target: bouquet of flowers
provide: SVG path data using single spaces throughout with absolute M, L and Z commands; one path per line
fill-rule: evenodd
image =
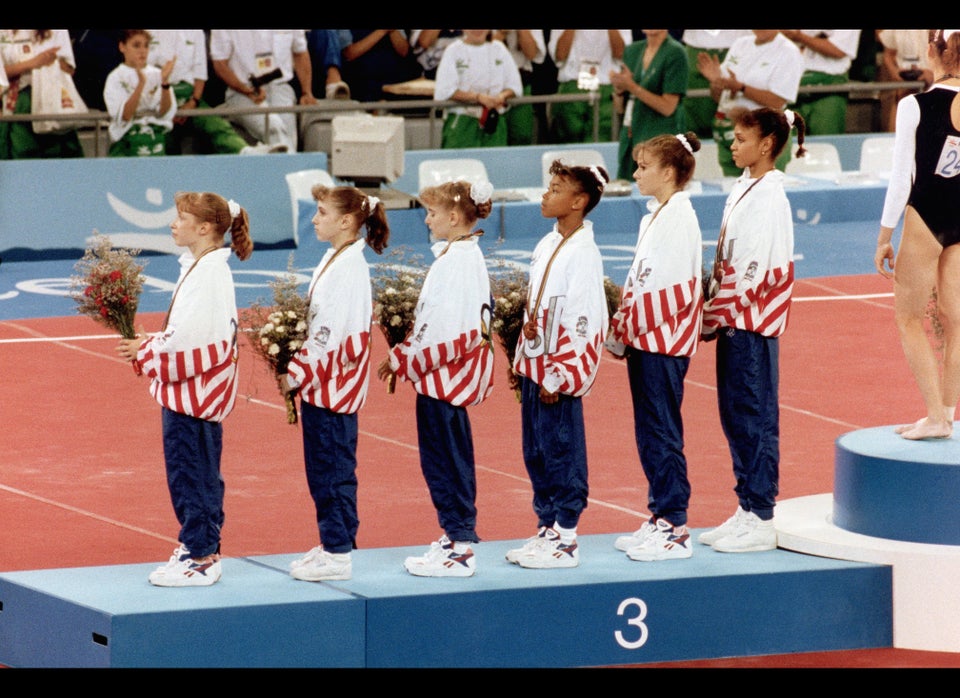
M 491 288 L 494 301 L 492 332 L 496 334 L 507 358 L 508 385 L 515 391 L 518 402 L 520 399 L 520 382 L 513 368 L 516 349 L 522 328 L 524 313 L 528 297 L 528 280 L 526 271 L 515 267 L 507 268 L 501 259 L 500 268 L 491 276 Z
M 604 342 L 604 346 L 610 353 L 619 358 L 624 358 L 626 346 L 618 339 L 614 335 L 613 330 L 612 332 L 614 316 L 619 311 L 622 294 L 622 288 L 610 279 L 609 277 L 605 276 L 603 282 L 604 286 L 604 290 L 608 313 L 608 327 L 606 336 Z
M 128 250 L 112 248 L 110 238 L 95 232 L 92 246 L 86 249 L 84 255 L 75 265 L 76 275 L 71 277 L 71 296 L 77 304 L 77 311 L 117 332 L 125 339 L 132 339 L 136 337 L 134 322 L 144 281 L 143 271 L 144 265 L 136 262 L 134 257 L 140 253 L 140 249 Z M 137 375 L 141 375 L 141 368 L 138 360 L 132 360 L 133 368 Z
M 376 265 L 372 283 L 375 322 L 380 326 L 390 347 L 403 343 L 413 330 L 416 310 L 421 289 L 428 270 L 419 255 L 408 255 L 402 247 L 389 253 L 393 260 L 381 262 Z M 392 394 L 395 390 L 396 376 L 391 375 L 387 383 L 387 391 Z
M 604 276 L 604 288 L 608 311 L 608 315 L 611 320 L 618 310 L 620 305 L 622 292 L 622 288 L 608 277 Z
M 298 418 L 293 393 L 285 392 L 279 378 L 286 373 L 290 361 L 306 340 L 309 328 L 307 317 L 309 308 L 308 299 L 297 291 L 300 281 L 295 273 L 290 271 L 270 282 L 273 295 L 273 303 L 267 306 L 257 302 L 241 313 L 243 325 L 252 335 L 251 343 L 256 353 L 272 370 L 284 399 L 288 424 L 297 424 Z

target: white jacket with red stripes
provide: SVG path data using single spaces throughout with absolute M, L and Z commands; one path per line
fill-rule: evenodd
M 458 406 L 478 405 L 492 392 L 494 353 L 490 335 L 492 302 L 487 268 L 477 237 L 452 242 L 440 241 L 431 246 L 436 258 L 428 271 L 419 295 L 413 331 L 405 341 L 393 347 L 389 353 L 391 367 L 400 379 L 410 381 L 417 392 Z
M 791 208 L 783 186 L 784 173 L 776 169 L 766 173 L 741 200 L 741 196 L 755 181 L 746 170 L 731 189 L 725 208 L 726 232 L 723 247 L 719 289 L 715 296 L 704 303 L 702 328 L 704 334 L 709 334 L 727 326 L 755 332 L 767 337 L 777 337 L 786 330 L 794 281 L 794 232 Z
M 151 379 L 150 392 L 158 403 L 176 412 L 214 422 L 221 422 L 233 409 L 238 388 L 237 377 L 238 346 L 237 341 L 238 320 L 232 273 L 227 261 L 231 253 L 230 248 L 222 248 L 202 256 L 191 270 L 195 260 L 190 251 L 180 255 L 181 272 L 165 329 L 142 344 L 138 352 L 138 359 L 146 376 Z
M 355 413 L 364 404 L 368 390 L 370 365 L 370 332 L 372 320 L 372 298 L 369 268 L 364 256 L 365 241 L 360 239 L 346 247 L 328 267 L 327 263 L 336 252 L 331 247 L 314 270 L 310 286 L 309 337 L 288 364 L 288 379 L 291 385 L 299 388 L 302 401 L 343 414 Z
M 538 335 L 529 341 L 521 333 L 514 362 L 514 370 L 519 374 L 528 377 L 552 394 L 558 392 L 577 397 L 587 395 L 594 383 L 608 326 L 608 312 L 605 293 L 602 258 L 594 239 L 593 226 L 589 220 L 584 220 L 581 228 L 569 236 L 550 265 L 549 260 L 564 239 L 555 228 L 539 241 L 532 254 L 529 273 L 529 295 L 524 316 L 525 324 L 539 293 L 539 305 L 535 310 Z M 539 290 L 546 275 L 542 295 Z
M 674 356 L 691 356 L 697 351 L 701 321 L 702 297 L 701 271 L 702 261 L 702 241 L 699 223 L 688 192 L 680 191 L 675 193 L 662 205 L 652 197 L 647 205 L 650 211 L 641 222 L 633 261 L 623 286 L 619 308 L 611 320 L 611 336 L 625 345 L 644 351 Z

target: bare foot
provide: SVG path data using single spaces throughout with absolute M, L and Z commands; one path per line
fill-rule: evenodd
M 901 435 L 905 432 L 918 427 L 925 421 L 925 417 L 911 424 L 901 425 L 895 428 L 895 433 Z
M 899 433 L 903 438 L 911 440 L 934 439 L 944 439 L 952 437 L 952 422 L 935 422 L 928 419 L 924 418 L 905 430 Z

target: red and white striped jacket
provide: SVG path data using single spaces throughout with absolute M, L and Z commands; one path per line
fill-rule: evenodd
M 436 258 L 427 274 L 419 295 L 414 328 L 407 340 L 391 348 L 389 355 L 391 367 L 400 379 L 410 381 L 417 392 L 458 406 L 478 405 L 492 392 L 494 353 L 490 338 L 491 313 L 492 303 L 486 263 L 476 237 L 449 243 L 439 241 L 432 246 Z
M 221 422 L 232 411 L 238 390 L 237 373 L 238 350 L 237 337 L 238 322 L 233 279 L 227 260 L 231 252 L 228 247 L 205 254 L 188 274 L 195 260 L 189 251 L 180 256 L 181 270 L 176 294 L 165 330 L 152 336 L 139 347 L 138 359 L 146 376 L 151 379 L 150 392 L 159 404 L 176 412 L 213 422 Z
M 783 187 L 783 173 L 772 169 L 740 200 L 741 195 L 754 181 L 747 170 L 735 184 L 728 197 L 724 213 L 727 224 L 722 259 L 719 289 L 715 296 L 704 303 L 702 328 L 704 334 L 709 334 L 727 326 L 750 331 L 769 337 L 777 337 L 786 330 L 794 281 L 794 234 L 791 208 Z
M 370 332 L 372 320 L 372 298 L 369 269 L 363 253 L 366 243 L 361 239 L 349 245 L 327 268 L 327 263 L 336 251 L 330 248 L 314 270 L 310 286 L 309 337 L 288 364 L 288 379 L 291 385 L 299 388 L 301 399 L 310 404 L 343 414 L 356 413 L 364 403 L 367 395 L 370 369 Z
M 539 304 L 535 310 L 538 335 L 532 340 L 527 340 L 521 332 L 514 362 L 514 371 L 529 378 L 552 394 L 558 392 L 577 397 L 588 394 L 595 380 L 609 321 L 603 281 L 604 277 L 601 254 L 595 243 L 592 223 L 585 219 L 581 228 L 567 239 L 547 271 L 549 260 L 563 239 L 556 227 L 537 243 L 531 258 L 529 274 L 529 299 L 524 315 L 524 323 L 528 322 L 531 307 L 535 302 L 546 273 L 546 278 Z
M 611 319 L 611 336 L 622 344 L 644 351 L 674 356 L 691 356 L 697 351 L 701 320 L 702 300 L 701 268 L 702 264 L 702 243 L 699 223 L 687 192 L 675 192 L 663 206 L 654 198 L 647 203 L 650 211 L 641 222 L 633 261 L 623 287 L 619 309 Z

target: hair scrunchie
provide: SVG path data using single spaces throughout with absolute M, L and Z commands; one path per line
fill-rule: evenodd
M 599 186 L 600 190 L 603 191 L 606 183 L 598 167 L 592 164 L 589 169 L 597 181 Z
M 490 201 L 494 190 L 493 186 L 489 181 L 483 180 L 472 183 L 470 190 L 470 196 L 473 202 L 478 205 Z

